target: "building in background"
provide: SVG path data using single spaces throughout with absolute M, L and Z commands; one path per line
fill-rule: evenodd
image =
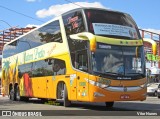
M 157 46 L 156 51 L 157 49 L 157 51 L 156 55 L 154 55 L 152 50 L 153 48 L 152 49 L 152 44 L 148 42 L 144 42 L 145 53 L 146 59 L 146 75 L 149 83 L 156 82 L 160 82 L 160 34 L 144 30 L 140 29 L 142 37 L 143 38 L 149 38 L 156 42 Z

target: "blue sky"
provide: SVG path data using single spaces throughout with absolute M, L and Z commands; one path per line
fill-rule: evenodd
M 73 8 L 77 6 L 68 2 L 64 0 L 0 0 L 0 12 L 1 10 L 0 19 L 0 31 L 5 29 L 9 27 L 4 21 L 11 25 L 11 26 L 24 27 L 30 24 L 39 25 L 40 25 L 46 22 L 56 16 L 60 11 L 64 11 L 69 8 Z M 70 0 L 68 1 L 76 2 L 76 4 L 80 4 L 82 6 L 86 4 L 96 6 L 96 5 L 104 7 L 111 9 L 120 11 L 128 13 L 133 17 L 139 27 L 143 29 L 148 29 L 154 31 L 156 31 L 160 33 L 160 0 Z M 5 7 L 29 16 L 34 18 L 36 19 L 32 19 L 16 13 L 3 8 Z M 45 21 L 41 22 L 37 20 Z M 69 5 L 68 7 L 66 6 Z

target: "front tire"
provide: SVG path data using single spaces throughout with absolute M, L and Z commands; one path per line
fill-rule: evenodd
M 66 85 L 64 83 L 64 107 L 68 107 L 71 106 L 71 101 L 68 100 L 68 93 Z
M 64 107 L 69 107 L 71 105 L 71 101 L 68 100 L 68 93 L 67 88 L 64 82 L 59 82 L 58 86 L 57 87 L 57 101 L 62 102 Z
M 15 97 L 16 101 L 20 101 L 21 100 L 19 87 L 17 84 L 15 91 Z

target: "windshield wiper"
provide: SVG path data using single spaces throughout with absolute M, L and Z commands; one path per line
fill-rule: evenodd
M 135 74 L 143 76 L 145 74 L 139 73 L 125 73 L 128 74 Z
M 123 74 L 112 72 L 103 72 L 105 73 L 94 71 L 96 73 L 100 75 L 98 76 L 102 76 L 106 74 L 111 75 L 125 76 Z
M 117 75 L 122 76 L 124 75 L 121 73 L 109 72 L 105 72 L 105 74 Z
M 98 74 L 99 77 L 100 75 L 100 77 L 106 74 L 104 74 L 104 73 L 96 71 L 93 72 Z

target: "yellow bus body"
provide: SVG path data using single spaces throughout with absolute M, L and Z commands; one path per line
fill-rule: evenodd
M 146 99 L 146 86 L 147 82 L 146 78 L 141 79 L 137 80 L 115 80 L 104 78 L 87 73 L 74 68 L 71 63 L 71 60 L 66 37 L 65 32 L 64 25 L 61 17 L 59 17 L 61 31 L 62 35 L 63 43 L 47 43 L 41 46 L 39 46 L 21 53 L 12 56 L 7 58 L 3 58 L 2 63 L 2 93 L 5 95 L 9 95 L 10 87 L 14 87 L 15 85 L 19 85 L 20 91 L 20 96 L 32 98 L 38 98 L 57 99 L 57 86 L 59 82 L 65 82 L 68 92 L 68 99 L 71 101 L 75 101 L 98 102 L 102 102 L 125 101 L 130 101 L 137 100 L 142 101 Z M 30 77 L 24 74 L 26 78 L 24 81 L 24 77 L 19 78 L 19 74 L 18 67 L 23 64 L 26 64 L 41 60 L 44 60 L 48 58 L 55 58 L 64 60 L 66 64 L 66 74 L 64 75 L 51 76 L 35 77 Z M 95 36 L 96 41 L 92 42 L 91 50 L 95 50 L 95 46 L 94 42 L 106 43 L 123 46 L 143 46 L 143 40 L 125 40 L 109 38 L 99 37 L 101 36 Z M 100 82 L 102 84 L 107 83 L 108 87 L 101 88 L 98 86 Z M 38 55 L 33 54 L 38 51 Z M 24 59 L 24 54 L 27 59 L 28 60 Z M 86 40 L 86 38 L 82 38 L 82 40 Z M 4 66 L 8 66 L 8 70 L 6 67 Z

